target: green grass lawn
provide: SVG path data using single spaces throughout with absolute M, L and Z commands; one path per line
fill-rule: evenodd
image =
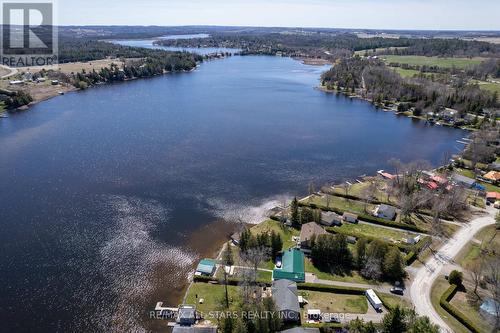
M 336 230 L 346 231 L 350 234 L 354 234 L 364 236 L 379 238 L 388 241 L 400 241 L 405 237 L 412 235 L 403 231 L 399 231 L 392 229 L 382 228 L 382 227 L 370 224 L 357 224 L 345 223 L 340 227 L 335 227 Z
M 366 205 L 366 212 L 365 209 L 365 203 L 360 201 L 352 200 L 341 197 L 329 195 L 325 194 L 326 195 L 320 196 L 316 195 L 309 199 L 304 200 L 301 202 L 307 203 L 311 203 L 321 206 L 329 208 L 335 208 L 344 211 L 348 211 L 354 213 L 361 214 L 365 214 L 375 208 L 375 206 L 370 204 Z M 327 196 L 329 198 L 329 202 L 327 205 Z
M 405 298 L 390 294 L 383 293 L 377 292 L 377 294 L 381 300 L 385 303 L 389 304 L 391 307 L 395 307 L 398 305 L 403 308 L 412 308 L 412 306 L 411 302 L 407 301 Z
M 386 63 L 396 63 L 414 65 L 421 66 L 425 65 L 430 66 L 436 66 L 446 68 L 450 68 L 455 67 L 463 69 L 471 66 L 480 64 L 483 61 L 487 59 L 483 58 L 443 58 L 437 57 L 415 56 L 384 55 L 382 58 L 385 59 Z
M 362 277 L 359 273 L 355 271 L 351 271 L 350 273 L 343 275 L 335 274 L 327 272 L 320 271 L 319 269 L 315 267 L 309 258 L 305 258 L 305 270 L 306 272 L 315 274 L 319 279 L 336 281 L 347 282 L 359 283 L 372 284 L 376 283 L 376 281 L 366 279 Z
M 283 248 L 284 250 L 294 246 L 296 244 L 292 241 L 292 237 L 300 235 L 300 231 L 293 228 L 286 227 L 281 223 L 277 221 L 271 220 L 270 219 L 252 227 L 251 230 L 252 234 L 257 235 L 263 233 L 269 233 L 273 231 L 280 235 L 283 242 Z
M 500 101 L 500 83 L 489 82 L 483 81 L 474 80 L 472 81 L 478 83 L 478 84 L 480 88 L 481 89 L 492 92 L 492 93 L 496 92 L 499 94 L 498 98 Z M 496 79 L 499 81 L 500 81 L 500 79 Z
M 452 328 L 455 333 L 470 333 L 470 331 L 452 316 L 440 306 L 440 298 L 443 294 L 450 286 L 447 280 L 444 279 L 444 276 L 440 276 L 435 282 L 431 289 L 431 301 L 434 307 L 442 319 Z
M 462 249 L 457 257 L 456 261 L 463 267 L 466 267 L 468 264 L 481 256 L 481 243 L 484 249 L 496 250 L 496 249 L 500 248 L 500 232 L 497 230 L 495 224 L 484 228 L 473 237 L 478 240 L 480 244 L 474 242 L 470 242 L 467 246 Z
M 487 322 L 486 318 L 482 317 L 477 308 L 472 305 L 467 301 L 467 297 L 465 292 L 460 292 L 459 290 L 453 298 L 450 303 L 455 307 L 461 311 L 476 327 L 481 328 L 481 332 L 492 332 L 493 327 Z
M 414 77 L 415 75 L 419 75 L 421 72 L 417 70 L 409 69 L 405 69 L 398 67 L 389 67 L 392 69 L 402 77 L 406 78 L 409 77 Z
M 189 289 L 186 299 L 186 303 L 189 304 L 196 305 L 197 310 L 203 312 L 215 311 L 221 308 L 221 304 L 224 304 L 225 300 L 225 289 L 223 285 L 206 283 L 193 283 Z M 239 295 L 238 287 L 236 286 L 228 286 L 228 291 L 230 302 L 230 308 L 238 308 Z M 204 300 L 203 304 L 199 304 L 200 299 Z
M 370 183 L 367 181 L 360 183 L 355 183 L 350 187 L 349 191 L 349 195 L 355 196 L 361 199 L 366 188 L 370 186 Z M 387 197 L 386 193 L 378 189 L 383 185 L 382 181 L 378 181 L 377 188 L 374 195 L 377 200 L 381 202 L 387 202 Z M 345 193 L 344 189 L 340 188 L 335 188 L 334 191 L 335 193 L 344 194 L 346 194 Z
M 304 312 L 307 312 L 307 309 L 319 309 L 325 313 L 348 313 L 363 314 L 367 312 L 368 308 L 368 301 L 364 295 L 353 295 L 337 294 L 325 292 L 308 291 L 300 290 L 299 294 L 305 298 L 309 303 L 305 307 Z
M 368 55 L 372 55 L 374 52 L 375 49 L 375 52 L 382 52 L 384 51 L 397 49 L 400 50 L 406 49 L 408 47 L 390 47 L 386 48 L 380 48 L 363 50 L 355 51 L 355 55 L 364 56 L 366 52 Z

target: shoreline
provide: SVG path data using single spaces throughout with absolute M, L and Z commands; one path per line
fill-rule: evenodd
M 416 120 L 420 120 L 425 122 L 429 122 L 426 118 L 419 116 L 415 116 L 406 112 L 399 112 L 394 108 L 385 107 L 377 104 L 373 102 L 373 100 L 363 96 L 357 93 L 352 94 L 341 91 L 334 89 L 328 89 L 323 85 L 319 85 L 314 88 L 328 94 L 338 94 L 342 95 L 347 98 L 356 99 L 364 101 L 369 103 L 374 106 L 378 109 L 385 112 L 392 112 L 396 116 L 404 116 L 411 119 Z M 468 127 L 463 126 L 459 127 L 456 127 L 450 124 L 446 123 L 441 123 L 437 124 L 433 124 L 433 126 L 439 126 L 448 127 L 452 128 L 459 129 L 471 132 L 475 130 L 475 129 Z
M 58 89 L 51 90 L 44 93 L 36 94 L 32 94 L 33 99 L 33 101 L 26 105 L 16 108 L 9 109 L 5 108 L 0 114 L 10 113 L 14 113 L 28 110 L 32 107 L 40 103 L 65 94 L 71 92 L 76 92 L 99 87 L 101 86 L 114 84 L 119 83 L 130 82 L 142 79 L 149 79 L 157 77 L 171 74 L 184 73 L 189 73 L 193 72 L 198 68 L 200 64 L 198 64 L 190 70 L 178 71 L 165 71 L 164 73 L 146 77 L 137 77 L 124 79 L 123 81 L 103 82 L 99 82 L 84 89 L 76 87 L 68 83 L 64 83 L 53 87 Z M 31 93 L 29 89 L 27 89 L 28 93 Z M 1 118 L 8 118 L 8 116 L 5 116 Z M 19 89 L 20 92 L 23 89 Z

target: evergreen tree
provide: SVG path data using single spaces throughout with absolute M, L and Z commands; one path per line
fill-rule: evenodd
M 278 255 L 281 251 L 283 246 L 283 242 L 280 235 L 276 233 L 273 231 L 271 234 L 271 254 L 273 261 L 275 260 Z
M 401 310 L 399 306 L 397 306 L 393 309 L 383 317 L 383 322 L 382 324 L 383 328 L 382 333 L 401 333 L 406 331 L 406 325 L 403 311 Z
M 356 247 L 356 266 L 360 269 L 364 267 L 366 260 L 366 252 L 367 242 L 365 238 L 360 238 L 357 240 Z
M 231 246 L 230 244 L 227 244 L 223 254 L 223 261 L 224 265 L 228 266 L 232 266 L 234 263 L 234 261 Z
M 291 205 L 291 219 L 292 225 L 297 226 L 300 224 L 299 215 L 299 210 L 298 201 L 296 197 L 292 200 Z
M 404 267 L 405 266 L 399 249 L 395 247 L 391 247 L 385 256 L 383 268 L 385 277 L 392 281 L 398 281 L 404 278 L 405 274 Z

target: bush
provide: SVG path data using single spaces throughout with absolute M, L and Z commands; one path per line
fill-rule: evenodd
M 463 273 L 456 270 L 453 270 L 449 275 L 449 276 L 448 280 L 451 285 L 455 285 L 460 286 L 462 285 L 463 277 Z
M 404 258 L 404 260 L 408 266 L 410 265 L 417 259 L 418 255 L 414 251 L 410 251 Z
M 365 295 L 365 289 L 361 288 L 354 287 L 334 286 L 309 283 L 298 283 L 297 286 L 299 290 L 304 290 L 321 292 L 325 292 L 341 294 L 360 295 Z

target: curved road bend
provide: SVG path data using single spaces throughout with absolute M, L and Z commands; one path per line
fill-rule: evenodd
M 487 207 L 487 214 L 472 220 L 464 226 L 440 248 L 437 254 L 428 259 L 422 267 L 417 270 L 410 288 L 411 299 L 418 314 L 429 317 L 431 321 L 440 326 L 442 332 L 454 332 L 443 320 L 433 307 L 431 300 L 430 292 L 433 284 L 437 277 L 441 274 L 442 268 L 454 258 L 464 246 L 470 242 L 479 230 L 487 226 L 495 223 L 495 215 L 497 210 L 491 207 Z

